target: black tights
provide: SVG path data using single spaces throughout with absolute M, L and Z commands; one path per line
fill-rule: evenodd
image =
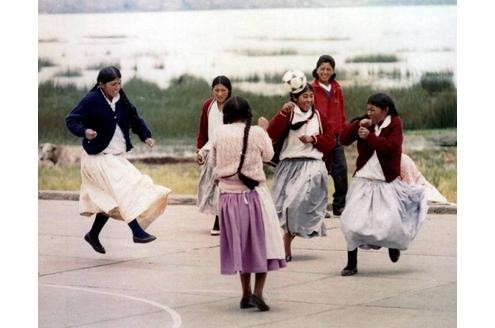
M 106 214 L 102 213 L 97 213 L 94 221 L 90 231 L 89 232 L 92 238 L 94 239 L 98 239 L 98 237 L 104 225 L 105 225 L 109 218 Z
M 347 252 L 348 256 L 348 261 L 346 267 L 346 269 L 350 269 L 358 267 L 357 266 L 357 257 L 358 249 L 356 248 L 355 250 Z

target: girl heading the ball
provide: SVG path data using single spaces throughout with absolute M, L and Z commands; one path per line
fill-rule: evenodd
M 291 243 L 295 236 L 306 238 L 326 235 L 326 229 L 324 221 L 328 197 L 327 185 L 328 173 L 322 158 L 324 153 L 328 153 L 335 146 L 336 141 L 331 124 L 327 121 L 322 121 L 319 110 L 314 107 L 314 95 L 312 86 L 307 81 L 303 73 L 299 71 L 289 71 L 284 75 L 283 82 L 289 91 L 290 101 L 285 103 L 270 121 L 267 132 L 273 141 L 275 151 L 274 162 L 277 162 L 272 189 L 272 194 L 277 212 L 281 225 L 285 232 L 284 241 L 286 261 L 292 261 L 291 248 Z

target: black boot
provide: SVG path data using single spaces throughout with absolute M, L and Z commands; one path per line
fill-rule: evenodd
M 132 231 L 133 235 L 133 241 L 136 243 L 147 243 L 152 241 L 156 239 L 156 237 L 152 235 L 149 234 L 143 230 L 137 221 L 137 219 L 134 219 L 128 224 Z
M 400 256 L 400 250 L 394 248 L 390 248 L 388 249 L 389 255 L 390 260 L 394 263 L 398 261 Z
M 345 268 L 341 271 L 341 275 L 344 276 L 350 276 L 355 274 L 358 272 L 357 267 L 357 254 L 358 250 L 356 247 L 356 249 L 352 251 L 348 251 L 348 262 Z
M 105 254 L 106 252 L 104 248 L 101 244 L 99 240 L 99 234 L 101 231 L 103 227 L 108 220 L 109 217 L 103 213 L 97 213 L 94 221 L 90 231 L 84 236 L 84 238 L 92 247 L 95 251 L 100 253 Z
M 211 231 L 210 232 L 211 235 L 214 236 L 219 235 L 220 233 L 219 221 L 219 217 L 217 216 L 215 216 L 215 219 L 213 227 Z

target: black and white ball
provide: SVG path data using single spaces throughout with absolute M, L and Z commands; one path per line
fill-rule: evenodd
M 307 83 L 307 80 L 305 75 L 302 71 L 296 70 L 289 70 L 283 75 L 282 80 L 283 84 L 287 91 L 293 94 L 297 93 L 303 90 Z

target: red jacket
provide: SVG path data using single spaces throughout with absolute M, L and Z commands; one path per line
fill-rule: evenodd
M 208 141 L 209 140 L 208 135 L 208 116 L 211 106 L 213 103 L 214 97 L 211 97 L 206 100 L 203 104 L 203 105 L 200 118 L 199 126 L 197 138 L 197 150 L 201 149 Z
M 272 117 L 267 131 L 274 145 L 275 155 L 272 161 L 276 163 L 280 154 L 281 149 L 285 139 L 288 135 L 290 126 L 293 116 L 293 111 L 290 115 L 286 115 L 279 111 Z M 316 116 L 319 122 L 319 134 L 315 136 L 316 139 L 315 148 L 324 154 L 329 152 L 336 146 L 336 138 L 333 132 L 333 128 L 328 121 L 322 121 L 320 112 L 316 109 Z
M 379 136 L 376 136 L 374 132 L 374 126 L 370 128 L 370 133 L 366 139 L 362 139 L 358 137 L 359 121 L 357 120 L 346 125 L 340 137 L 340 142 L 344 145 L 349 145 L 357 140 L 357 144 L 358 156 L 356 162 L 356 170 L 354 174 L 366 164 L 376 150 L 378 159 L 384 173 L 387 182 L 391 182 L 400 175 L 400 167 L 402 150 L 403 136 L 402 120 L 397 116 L 391 117 L 391 122 L 388 126 L 383 128 Z
M 330 82 L 331 88 L 331 92 L 329 93 L 324 89 L 320 85 L 315 79 L 311 83 L 314 90 L 314 97 L 315 107 L 322 113 L 322 120 L 329 121 L 333 128 L 336 135 L 340 135 L 345 125 L 346 119 L 344 109 L 344 98 L 342 89 L 339 83 L 332 79 Z

